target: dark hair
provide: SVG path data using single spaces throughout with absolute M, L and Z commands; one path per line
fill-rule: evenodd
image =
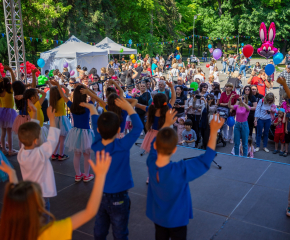
M 22 81 L 16 81 L 12 83 L 12 88 L 15 96 L 19 95 L 23 95 L 26 89 L 26 87 Z M 25 104 L 26 106 L 24 99 L 19 100 L 15 99 L 16 110 L 17 109 L 21 111 L 23 111 L 25 108 Z
M 130 68 L 127 72 L 127 78 L 130 78 L 131 80 L 132 76 L 132 70 Z
M 201 83 L 199 87 L 200 94 L 202 92 L 202 88 L 206 86 L 207 87 L 209 86 L 205 83 Z
M 119 119 L 121 123 L 123 119 L 122 118 L 122 109 L 120 107 L 116 106 L 115 101 L 115 99 L 120 98 L 117 94 L 113 93 L 111 93 L 108 98 L 107 100 L 108 108 L 107 110 L 115 113 L 119 118 Z
M 207 97 L 208 100 L 209 98 L 213 99 L 213 100 L 210 106 L 215 105 L 215 103 L 214 99 L 215 101 L 214 96 L 213 94 L 208 94 Z M 208 109 L 207 108 L 207 110 L 208 110 Z
M 215 89 L 210 92 L 213 94 L 215 95 L 213 96 L 218 96 L 221 92 L 220 88 L 220 84 L 215 82 L 213 84 L 214 88 Z
M 181 93 L 180 96 L 181 98 L 184 94 L 183 87 L 181 86 L 176 86 L 175 91 L 178 87 L 179 88 L 181 89 Z
M 102 113 L 99 117 L 97 123 L 99 132 L 102 138 L 103 139 L 107 140 L 108 139 L 112 139 L 117 133 L 120 126 L 120 120 L 117 114 L 113 112 L 107 111 L 109 112 Z
M 73 96 L 73 101 L 71 107 L 70 106 L 71 113 L 78 115 L 84 114 L 86 110 L 85 107 L 80 106 L 79 104 L 82 102 L 86 102 L 87 95 L 80 92 L 80 90 L 84 88 L 82 85 L 79 85 L 75 88 Z
M 49 73 L 49 70 L 45 70 L 45 74 Z
M 10 79 L 5 77 L 4 77 L 2 82 L 0 84 L 0 93 L 4 92 L 5 91 L 10 94 L 14 91 L 12 91 L 12 86 L 10 82 Z
M 167 112 L 169 108 L 167 104 L 167 97 L 165 94 L 161 93 L 157 93 L 153 98 L 153 105 L 150 105 L 148 109 L 147 117 L 146 128 L 148 131 L 150 130 L 154 122 L 154 120 L 157 109 L 160 109 L 160 117 L 158 123 L 158 128 L 160 129 L 163 125 L 165 123 L 165 119 L 166 113 Z
M 39 139 L 40 135 L 41 129 L 40 125 L 34 122 L 27 122 L 21 125 L 20 126 L 18 130 L 18 136 L 19 140 L 23 145 L 28 147 L 32 146 L 33 142 L 35 139 Z
M 169 127 L 165 127 L 167 128 L 162 128 L 158 133 L 156 139 L 156 150 L 158 154 L 169 155 L 171 155 L 173 151 L 176 147 L 178 142 L 178 138 L 177 134 L 175 130 Z
M 56 109 L 57 104 L 57 102 L 61 99 L 61 95 L 60 94 L 57 86 L 52 86 L 50 89 L 49 105 L 52 106 L 52 110 L 54 110 L 54 108 L 56 113 L 57 111 L 57 107 Z
M 192 120 L 188 119 L 187 119 L 184 124 L 184 125 L 191 126 L 192 126 L 193 122 L 192 124 Z
M 82 69 L 83 71 L 87 71 L 87 67 L 84 66 Z
M 33 88 L 29 89 L 26 89 L 23 95 L 23 99 L 25 103 L 26 103 L 28 99 L 30 99 L 38 94 L 37 90 Z
M 249 88 L 250 90 L 250 94 L 249 92 L 248 97 L 249 101 L 252 97 L 253 96 L 251 87 L 252 86 L 249 85 L 245 86 L 243 90 L 242 95 L 245 95 L 245 88 Z
M 97 69 L 96 68 L 92 68 L 89 72 L 89 75 L 93 74 L 91 75 L 96 76 L 99 75 L 97 73 Z
M 109 95 L 114 93 L 117 94 L 116 89 L 113 87 L 107 87 L 106 92 L 106 96 L 109 97 Z

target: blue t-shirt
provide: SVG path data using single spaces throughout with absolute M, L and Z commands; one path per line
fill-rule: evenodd
M 165 166 L 160 168 L 156 166 L 157 153 L 153 146 L 154 140 L 151 145 L 151 149 L 147 159 L 147 163 L 150 181 L 149 182 L 147 196 L 147 204 L 146 213 L 147 217 L 155 223 L 163 227 L 169 228 L 173 228 L 187 225 L 189 223 L 189 219 L 193 218 L 192 204 L 191 195 L 188 183 L 201 176 L 208 171 L 216 153 L 215 151 L 207 147 L 206 152 L 201 155 L 185 161 L 183 160 L 176 162 L 171 162 Z M 159 177 L 159 182 L 156 180 L 157 172 Z
M 151 67 L 152 72 L 157 68 L 159 67 L 154 63 L 153 63 Z
M 122 123 L 121 121 L 120 128 L 121 128 L 120 133 L 123 133 L 125 129 L 126 119 L 128 114 L 127 111 L 123 110 L 122 110 L 121 114 L 122 118 Z M 106 110 L 108 110 L 108 105 L 105 106 Z
M 74 123 L 74 127 L 82 129 L 90 129 L 89 120 L 90 122 L 90 110 L 86 108 L 85 109 L 85 113 L 80 115 L 74 114 L 72 113 Z M 70 108 L 73 102 L 69 101 L 68 100 L 67 105 Z M 89 103 L 93 104 L 93 103 L 91 100 Z
M 111 164 L 107 174 L 103 192 L 108 193 L 116 193 L 131 189 L 134 185 L 130 165 L 130 150 L 133 145 L 140 135 L 143 129 L 143 125 L 138 115 L 133 113 L 130 117 L 132 122 L 133 128 L 124 138 L 120 139 L 116 139 L 111 143 L 105 146 L 102 143 L 102 138 L 97 130 L 97 123 L 99 116 L 97 115 L 92 115 L 92 122 L 93 130 L 95 135 L 95 139 L 91 147 L 94 152 L 104 150 L 109 153 L 112 158 Z
M 159 123 L 158 125 L 159 119 L 160 117 L 155 116 L 154 119 L 154 120 L 153 124 L 151 128 L 154 130 L 159 130 Z M 170 103 L 167 104 L 170 110 L 172 107 Z M 146 112 L 148 112 L 148 110 L 149 106 L 146 106 Z

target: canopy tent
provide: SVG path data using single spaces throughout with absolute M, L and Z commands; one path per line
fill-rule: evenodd
M 40 54 L 40 58 L 44 59 L 46 65 L 41 69 L 41 73 L 44 74 L 45 70 L 58 69 L 62 72 L 64 63 L 67 62 L 68 64 L 68 71 L 75 70 L 75 76 L 77 76 L 77 72 L 76 69 L 77 65 L 83 66 L 87 66 L 88 72 L 92 68 L 96 68 L 99 74 L 102 67 L 106 67 L 108 64 L 108 55 L 107 51 L 96 48 L 90 45 L 83 42 L 74 36 L 71 36 L 66 42 L 59 46 L 55 48 Z
M 119 44 L 114 42 L 114 41 L 107 37 L 102 40 L 102 41 L 97 44 L 96 45 L 95 47 L 100 50 L 106 50 L 108 54 L 133 54 L 137 54 L 137 49 L 133 49 L 125 47 Z M 121 53 L 120 50 L 123 49 L 123 52 Z

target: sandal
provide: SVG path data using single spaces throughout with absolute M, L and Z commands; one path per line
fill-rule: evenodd
M 18 151 L 17 151 L 13 149 L 13 150 L 8 152 L 8 156 L 14 156 L 18 154 Z

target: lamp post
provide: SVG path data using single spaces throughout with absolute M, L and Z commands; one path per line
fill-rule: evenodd
M 202 14 L 196 14 L 198 15 L 194 15 L 193 28 L 193 44 L 192 51 L 192 55 L 194 55 L 194 33 L 195 23 L 195 19 L 197 19 L 197 16 Z

